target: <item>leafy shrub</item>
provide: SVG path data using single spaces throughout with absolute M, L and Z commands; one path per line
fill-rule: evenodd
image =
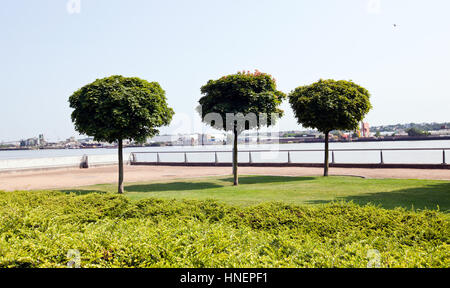
M 70 260 L 66 255 L 71 248 L 80 252 L 82 267 L 366 267 L 371 259 L 371 250 L 379 250 L 379 264 L 383 267 L 449 267 L 449 237 L 450 227 L 448 214 L 435 211 L 408 211 L 403 209 L 387 210 L 372 206 L 361 207 L 351 203 L 336 203 L 319 206 L 299 206 L 276 203 L 268 203 L 246 208 L 239 208 L 211 201 L 184 201 L 149 199 L 133 202 L 122 196 L 105 194 L 69 195 L 59 192 L 44 191 L 40 192 L 0 192 L 0 267 L 65 267 Z

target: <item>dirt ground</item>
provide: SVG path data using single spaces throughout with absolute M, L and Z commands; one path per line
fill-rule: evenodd
M 0 173 L 0 190 L 8 191 L 23 190 L 34 190 L 68 188 L 98 184 L 113 183 L 117 181 L 118 175 L 116 166 L 107 166 L 86 169 L 72 168 L 35 171 L 29 171 Z M 140 182 L 160 180 L 214 176 L 231 175 L 231 167 L 184 167 L 162 166 L 125 166 L 125 182 Z M 425 179 L 444 180 L 450 180 L 450 170 L 399 169 L 376 169 L 330 168 L 330 175 L 349 176 L 359 176 L 369 178 Z M 239 170 L 240 175 L 265 175 L 288 176 L 320 176 L 323 172 L 323 168 L 283 167 L 240 167 Z

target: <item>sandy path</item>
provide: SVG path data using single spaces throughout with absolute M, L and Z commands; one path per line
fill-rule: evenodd
M 83 169 L 74 168 L 39 171 L 0 173 L 0 190 L 12 191 L 17 190 L 50 189 L 75 187 L 107 183 L 113 183 L 117 181 L 117 167 L 112 166 Z M 161 166 L 125 166 L 125 182 L 140 182 L 158 180 L 214 176 L 231 175 L 231 167 L 183 167 Z M 388 178 L 421 179 L 450 180 L 450 170 L 399 169 L 374 169 L 330 168 L 330 175 L 344 175 L 361 176 L 369 178 Z M 323 168 L 283 167 L 239 167 L 239 174 L 244 175 L 310 176 L 320 176 L 323 172 Z

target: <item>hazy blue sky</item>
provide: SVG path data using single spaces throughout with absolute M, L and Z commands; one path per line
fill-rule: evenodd
M 371 93 L 374 108 L 367 118 L 371 125 L 392 124 L 402 122 L 449 121 L 450 95 L 450 0 L 381 0 L 378 5 L 376 0 L 229 0 L 225 1 L 205 0 L 156 1 L 144 0 L 81 0 L 81 9 L 67 9 L 67 0 L 2 0 L 0 6 L 0 77 L 2 86 L 0 108 L 0 142 L 35 136 L 41 132 L 54 141 L 78 134 L 73 129 L 67 99 L 78 88 L 99 78 L 111 75 L 137 76 L 150 81 L 158 81 L 166 91 L 169 103 L 178 114 L 171 127 L 161 132 L 201 131 L 198 117 L 194 117 L 194 109 L 200 96 L 200 87 L 209 80 L 239 71 L 257 69 L 271 74 L 276 78 L 281 90 L 289 92 L 297 86 L 309 84 L 321 78 L 350 79 L 367 88 Z M 285 130 L 299 128 L 286 103 L 287 116 L 280 122 L 280 129 Z

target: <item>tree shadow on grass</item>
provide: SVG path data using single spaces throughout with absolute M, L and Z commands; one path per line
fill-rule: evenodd
M 233 178 L 221 178 L 218 180 L 227 184 L 222 185 L 212 182 L 177 182 L 161 183 L 157 183 L 138 185 L 129 185 L 125 187 L 125 192 L 154 192 L 177 191 L 200 190 L 217 188 L 221 188 L 227 186 L 233 182 Z M 295 181 L 303 181 L 315 179 L 311 177 L 303 177 L 299 178 L 293 177 L 264 176 L 243 176 L 239 179 L 240 185 L 257 184 L 262 184 L 275 183 Z
M 435 210 L 439 206 L 440 211 L 450 213 L 450 182 L 448 183 L 444 183 L 429 185 L 422 187 L 409 188 L 385 192 L 369 192 L 365 194 L 346 196 L 331 200 L 313 200 L 306 202 L 309 204 L 322 204 L 337 201 L 352 201 L 357 204 L 364 206 L 370 203 L 376 205 L 378 205 L 386 209 L 393 209 L 398 207 L 402 207 L 408 209 L 414 208 L 415 209 L 430 209 Z
M 62 192 L 67 194 L 71 194 L 72 193 L 78 195 L 85 195 L 94 193 L 101 194 L 105 194 L 108 192 L 97 190 L 91 190 L 75 189 L 71 189 L 69 190 L 59 190 Z
M 242 176 L 240 177 L 239 178 L 239 184 L 247 185 L 252 184 L 265 184 L 274 183 L 289 182 L 308 181 L 316 179 L 313 177 L 298 177 L 276 176 Z M 223 178 L 225 179 L 220 179 L 221 181 L 234 183 L 234 178 Z
M 217 188 L 220 188 L 224 186 L 213 183 L 207 182 L 171 182 L 169 183 L 155 183 L 151 184 L 133 185 L 126 186 L 125 189 L 126 192 L 156 192 L 175 191 L 198 190 Z
M 233 183 L 233 178 L 220 178 L 219 181 L 227 183 L 222 185 L 214 182 L 179 182 L 159 183 L 141 184 L 125 185 L 125 192 L 132 192 L 149 193 L 171 191 L 179 191 L 200 190 L 217 188 L 221 188 L 227 186 L 231 183 Z M 294 177 L 272 176 L 243 176 L 239 180 L 241 185 L 259 184 L 278 183 L 285 182 L 302 181 L 313 180 L 316 178 L 310 177 Z M 60 191 L 67 194 L 73 193 L 77 195 L 84 195 L 94 193 L 104 194 L 108 192 L 99 190 L 79 189 L 67 189 Z

